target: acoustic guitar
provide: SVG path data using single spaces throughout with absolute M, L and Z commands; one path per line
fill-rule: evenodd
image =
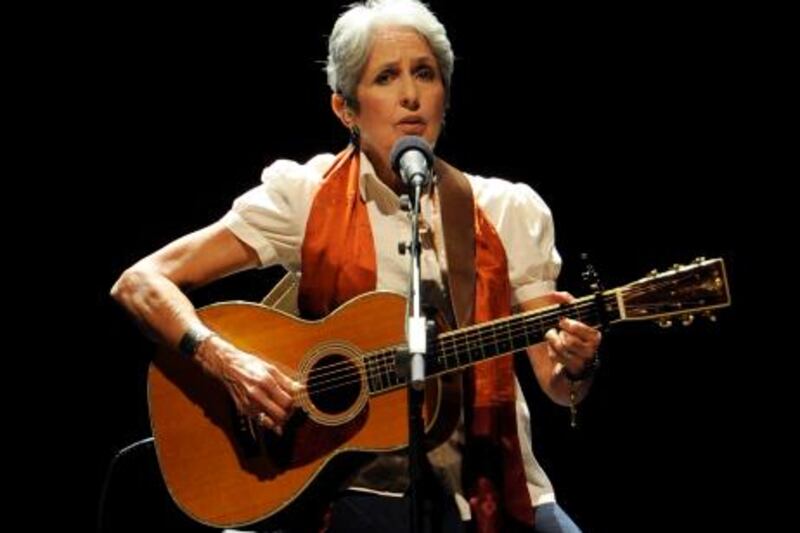
M 321 321 L 306 321 L 259 304 L 239 302 L 216 303 L 198 311 L 203 322 L 237 347 L 269 361 L 305 385 L 281 437 L 260 427 L 250 418 L 239 415 L 224 387 L 195 364 L 165 350 L 158 353 L 148 375 L 149 408 L 159 464 L 170 494 L 180 508 L 197 521 L 217 528 L 238 527 L 278 517 L 291 509 L 302 509 L 302 503 L 316 485 L 331 485 L 344 468 L 370 454 L 404 449 L 408 441 L 406 383 L 396 359 L 404 344 L 405 298 L 392 293 L 374 292 L 355 298 Z M 460 370 L 490 358 L 502 356 L 543 341 L 544 335 L 563 315 L 594 326 L 631 321 L 655 320 L 665 325 L 677 316 L 684 323 L 731 303 L 723 259 L 701 260 L 651 275 L 629 284 L 575 300 L 436 335 L 428 362 L 425 417 L 428 438 L 435 442 L 447 437 L 457 421 L 460 407 Z

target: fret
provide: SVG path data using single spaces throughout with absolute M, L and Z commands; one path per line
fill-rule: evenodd
M 541 338 L 544 338 L 545 332 L 548 330 L 545 327 L 544 321 L 542 316 L 537 316 L 536 318 L 536 322 L 538 322 L 538 326 L 539 334 Z
M 384 354 L 383 357 L 384 363 L 384 367 L 386 370 L 386 381 L 390 387 L 397 385 L 397 372 L 395 372 L 394 363 L 394 357 L 387 357 L 387 354 Z
M 383 362 L 381 354 L 376 354 L 375 360 L 376 366 L 376 373 L 378 381 L 379 390 L 383 390 L 388 387 L 388 383 L 384 384 L 384 379 Z
M 525 316 L 521 316 L 519 321 L 522 327 L 522 329 L 525 339 L 526 347 L 535 343 L 531 342 L 529 333 L 531 328 Z
M 378 366 L 377 356 L 373 354 L 369 359 L 370 379 L 372 388 L 374 392 L 380 392 L 382 389 L 380 381 Z
M 388 367 L 391 373 L 390 378 L 394 386 L 398 385 L 400 381 L 396 366 L 396 360 L 392 352 L 387 352 L 386 356 L 388 360 Z
M 511 334 L 508 321 L 500 322 L 494 329 L 495 331 L 495 343 L 497 347 L 497 354 L 503 354 L 512 351 Z
M 372 356 L 368 355 L 363 358 L 364 365 L 366 370 L 368 384 L 370 392 L 376 392 L 376 387 L 374 379 L 374 375 L 372 369 Z
M 535 330 L 538 337 L 538 341 L 544 340 L 544 336 L 546 331 L 542 317 L 540 316 L 533 321 L 535 325 Z
M 385 390 L 387 384 L 384 381 L 383 371 L 382 364 L 383 366 L 382 354 L 379 352 L 374 354 L 374 358 L 376 374 L 376 378 L 378 385 L 378 390 L 381 391 Z
M 491 330 L 475 330 L 472 335 L 474 347 L 473 349 L 478 352 L 476 359 L 480 362 L 497 354 L 495 353 L 491 347 L 489 342 L 487 342 L 485 333 Z M 491 344 L 494 344 L 493 340 Z
M 450 363 L 449 359 L 450 357 L 447 353 L 447 337 L 439 337 L 437 340 L 437 348 L 440 353 L 438 359 L 442 367 L 447 371 L 450 367 Z
M 456 367 L 462 366 L 462 362 L 459 358 L 459 351 L 456 345 L 455 340 L 455 336 L 450 336 L 449 339 L 450 349 L 452 350 L 455 361 Z
M 513 332 L 510 336 L 513 350 L 520 350 L 529 347 L 527 328 L 523 318 L 514 318 L 510 325 Z
M 385 354 L 381 354 L 379 357 L 381 361 L 381 369 L 382 379 L 386 384 L 386 388 L 392 387 L 391 378 L 391 374 L 389 369 L 388 362 L 386 359 Z
M 470 347 L 471 359 L 474 360 L 481 361 L 487 357 L 484 350 L 484 344 L 482 341 L 480 328 L 475 330 L 473 330 L 470 336 Z
M 473 363 L 472 354 L 469 344 L 467 334 L 460 334 L 454 338 L 454 343 L 458 351 L 465 357 L 467 365 Z
M 437 338 L 434 350 L 435 357 L 434 359 L 438 364 L 436 367 L 431 369 L 429 373 L 432 374 L 437 374 L 445 372 L 455 367 L 450 359 L 450 357 L 447 353 L 446 338 L 441 337 Z
M 447 365 L 446 359 L 442 351 L 441 343 L 440 339 L 436 338 L 434 342 L 432 349 L 434 359 L 433 360 L 437 365 L 446 369 Z

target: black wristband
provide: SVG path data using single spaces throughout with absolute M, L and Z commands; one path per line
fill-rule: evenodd
M 562 370 L 562 371 L 567 379 L 573 382 L 584 380 L 594 375 L 594 374 L 600 365 L 599 353 L 595 353 L 594 357 L 591 363 L 587 364 L 579 373 L 575 374 L 569 371 L 565 365 Z
M 202 343 L 211 336 L 216 335 L 213 331 L 209 330 L 204 327 L 193 326 L 188 329 L 181 338 L 178 345 L 178 351 L 187 358 L 193 358 Z

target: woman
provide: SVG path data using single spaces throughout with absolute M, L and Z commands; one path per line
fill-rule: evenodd
M 443 25 L 417 0 L 377 0 L 349 8 L 337 21 L 330 37 L 327 70 L 333 112 L 350 132 L 354 143 L 340 155 L 322 154 L 303 164 L 279 160 L 263 171 L 262 184 L 241 196 L 223 219 L 171 243 L 130 267 L 115 284 L 111 293 L 155 339 L 191 357 L 226 387 L 240 412 L 279 434 L 293 409 L 293 397 L 303 386 L 268 362 L 244 352 L 204 326 L 183 291 L 238 271 L 279 263 L 301 275 L 300 307 L 306 316 L 323 316 L 354 295 L 373 289 L 406 290 L 408 262 L 396 252 L 397 239 L 408 234 L 408 222 L 396 196 L 404 190 L 388 159 L 393 144 L 404 135 L 418 135 L 434 147 L 442 129 L 453 68 L 453 53 Z M 464 407 L 465 420 L 449 441 L 429 454 L 438 487 L 435 502 L 434 527 L 458 531 L 461 519 L 474 521 L 480 530 L 574 531 L 578 529 L 556 504 L 552 487 L 531 452 L 527 409 L 507 357 L 494 370 L 495 382 L 485 381 L 477 368 L 472 383 L 473 403 Z M 472 303 L 476 322 L 507 314 L 511 305 L 524 310 L 571 299 L 567 294 L 554 292 L 560 261 L 554 246 L 551 214 L 541 199 L 527 186 L 466 175 L 440 161 L 434 170 L 441 181 L 465 183 L 475 204 L 475 229 L 447 228 L 455 243 L 467 231 L 475 241 Z M 360 470 L 334 503 L 329 531 L 403 530 L 406 513 L 404 462 L 400 456 L 385 456 Z M 582 323 L 564 318 L 546 337 L 548 341 L 527 349 L 538 383 L 555 403 L 574 406 L 587 392 L 600 333 Z M 447 196 L 436 186 L 424 197 L 422 208 L 427 230 L 422 255 L 422 270 L 432 298 L 448 309 L 448 273 L 455 277 L 460 266 L 446 262 L 451 249 L 443 240 Z M 504 472 L 478 458 L 495 457 L 502 435 L 490 434 L 503 410 L 512 414 L 503 427 L 517 436 L 503 452 Z M 462 480 L 461 467 L 465 448 L 469 467 Z M 495 476 L 480 474 L 486 466 Z

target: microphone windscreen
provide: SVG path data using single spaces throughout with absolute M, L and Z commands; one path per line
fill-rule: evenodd
M 392 169 L 396 172 L 400 173 L 400 160 L 405 152 L 412 149 L 417 150 L 424 155 L 429 167 L 433 164 L 433 152 L 426 140 L 418 136 L 404 136 L 397 140 L 393 146 L 390 154 L 390 158 Z

